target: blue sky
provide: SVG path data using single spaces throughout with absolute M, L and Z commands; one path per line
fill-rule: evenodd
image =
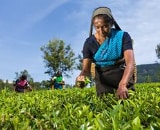
M 45 64 L 42 59 L 43 54 L 40 50 L 40 47 L 48 43 L 49 40 L 55 39 L 59 39 L 64 40 L 65 44 L 70 44 L 75 53 L 77 54 L 81 53 L 82 47 L 85 40 L 88 36 L 91 16 L 93 10 L 100 6 L 106 6 L 110 8 L 114 17 L 120 26 L 123 30 L 128 32 L 134 40 L 134 50 L 136 62 L 138 64 L 146 64 L 155 63 L 157 60 L 155 49 L 156 45 L 160 42 L 160 15 L 158 14 L 160 11 L 160 0 L 145 1 L 147 0 L 139 0 L 135 1 L 131 0 L 13 0 L 0 0 L 0 68 L 0 79 L 12 81 L 15 77 L 15 72 L 19 72 L 25 69 L 31 74 L 35 81 L 39 81 L 49 79 L 49 76 L 43 73 L 46 71 Z M 79 71 L 74 71 L 73 77 L 65 81 L 68 83 L 74 83 L 75 77 L 78 75 Z

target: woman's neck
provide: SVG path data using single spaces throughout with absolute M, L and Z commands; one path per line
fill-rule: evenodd
M 98 35 L 100 34 L 96 33 L 94 35 L 98 43 L 101 44 L 106 40 L 107 36 L 106 37 L 104 36 Z

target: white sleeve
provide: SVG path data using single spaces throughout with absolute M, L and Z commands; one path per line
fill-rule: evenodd
M 56 76 L 55 76 L 51 79 L 54 80 L 56 79 Z

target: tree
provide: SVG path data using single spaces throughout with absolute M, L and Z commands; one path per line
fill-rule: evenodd
M 41 83 L 39 82 L 34 82 L 32 86 L 33 88 L 34 86 L 34 90 L 40 90 L 41 88 Z
M 152 81 L 150 76 L 148 74 L 145 78 L 145 83 L 151 83 Z
M 78 70 L 82 70 L 82 62 L 83 60 L 82 55 L 79 54 L 77 58 L 78 59 L 78 63 L 77 63 L 76 67 Z
M 53 84 L 51 80 L 42 80 L 41 83 L 41 88 L 46 89 L 51 89 L 51 88 Z
M 160 42 L 156 47 L 155 51 L 156 49 L 156 52 L 157 58 L 160 59 Z
M 50 40 L 48 44 L 41 47 L 41 50 L 44 54 L 43 58 L 46 65 L 44 66 L 49 69 L 44 73 L 50 74 L 48 75 L 52 77 L 58 70 L 62 71 L 62 72 L 65 76 L 69 76 L 68 72 L 71 72 L 74 68 L 75 70 L 75 63 L 76 57 L 75 59 L 75 54 L 72 50 L 70 46 L 71 45 L 65 45 L 64 41 L 62 40 Z
M 5 84 L 3 80 L 1 78 L 0 81 L 0 90 L 4 89 L 5 88 Z

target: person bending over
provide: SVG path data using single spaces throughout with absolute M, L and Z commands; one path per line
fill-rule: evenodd
M 132 44 L 132 40 L 129 34 L 121 29 L 113 17 L 111 10 L 107 7 L 99 7 L 94 10 L 92 16 L 91 24 L 90 35 L 86 40 L 83 47 L 83 57 L 82 70 L 80 74 L 76 79 L 77 82 L 84 81 L 85 77 L 90 76 L 91 62 L 95 63 L 95 77 L 96 91 L 98 96 L 100 96 L 106 93 L 114 93 L 116 90 L 116 94 L 119 99 L 124 99 L 128 98 L 128 89 L 130 89 L 134 90 L 134 66 L 135 62 L 133 49 Z M 94 26 L 95 32 L 93 35 L 92 32 Z

